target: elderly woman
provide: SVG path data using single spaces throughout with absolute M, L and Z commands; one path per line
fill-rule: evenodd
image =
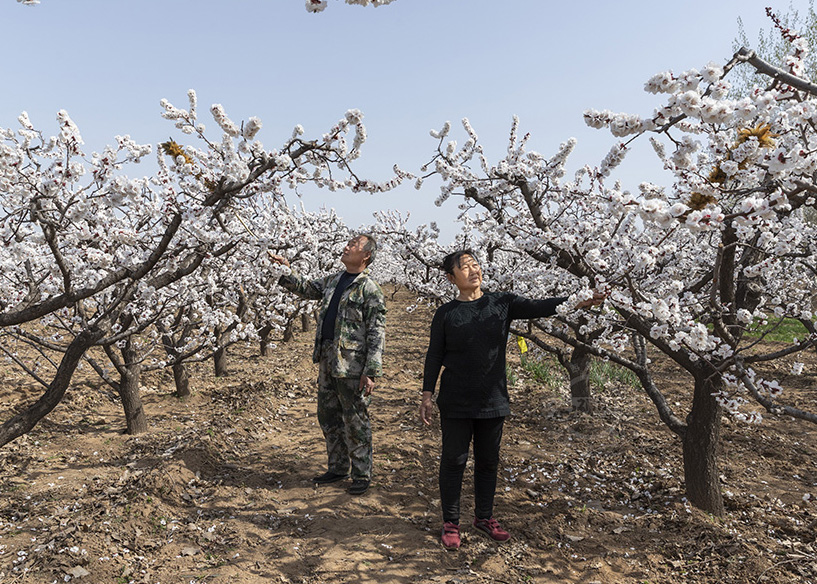
M 433 407 L 432 398 L 441 368 L 442 372 L 437 400 L 442 434 L 442 449 L 439 472 L 439 482 L 443 519 L 441 539 L 443 546 L 454 550 L 460 547 L 460 496 L 464 471 L 467 463 L 470 443 L 474 444 L 474 475 L 475 509 L 474 528 L 497 542 L 507 541 L 511 536 L 493 517 L 493 506 L 496 487 L 500 445 L 505 417 L 510 413 L 507 387 L 505 349 L 512 320 L 552 316 L 565 298 L 529 299 L 510 293 L 498 292 L 483 292 L 481 270 L 472 250 L 464 249 L 448 255 L 443 259 L 443 269 L 447 277 L 458 289 L 457 298 L 441 306 L 433 317 L 425 363 L 422 400 L 419 412 L 423 423 L 430 426 Z M 601 303 L 605 297 L 597 292 L 592 299 L 582 302 L 578 308 Z

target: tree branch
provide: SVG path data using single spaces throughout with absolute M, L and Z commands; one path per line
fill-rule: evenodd
M 755 400 L 765 408 L 770 413 L 778 415 L 786 415 L 814 423 L 817 423 L 817 414 L 810 413 L 791 406 L 776 403 L 772 400 L 762 395 L 760 391 L 739 359 L 735 365 L 738 372 L 738 376 Z
M 742 47 L 735 55 L 741 60 L 746 62 L 753 66 L 760 73 L 766 75 L 784 84 L 817 97 L 817 85 L 809 81 L 786 72 L 768 63 L 759 57 L 752 50 Z

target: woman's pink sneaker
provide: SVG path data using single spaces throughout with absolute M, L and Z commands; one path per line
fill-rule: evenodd
M 500 527 L 499 523 L 494 518 L 484 519 L 475 518 L 473 525 L 477 530 L 482 532 L 495 541 L 500 542 L 504 542 L 510 539 L 510 534 Z
M 460 529 L 459 525 L 451 522 L 445 522 L 442 528 L 441 539 L 442 545 L 447 549 L 454 550 L 459 548 L 461 544 L 460 533 Z

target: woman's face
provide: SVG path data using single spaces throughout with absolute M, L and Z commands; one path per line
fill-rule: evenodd
M 462 292 L 468 292 L 476 290 L 481 287 L 482 279 L 482 275 L 480 267 L 476 260 L 471 255 L 463 255 L 460 259 L 459 266 L 455 266 L 452 274 L 447 275 L 448 279 Z

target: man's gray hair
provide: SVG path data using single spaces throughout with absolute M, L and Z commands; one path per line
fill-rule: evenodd
M 367 267 L 373 262 L 376 256 L 377 248 L 377 244 L 376 240 L 372 234 L 368 233 L 362 233 L 357 236 L 366 238 L 366 242 L 363 246 L 363 250 L 371 254 L 366 263 Z

